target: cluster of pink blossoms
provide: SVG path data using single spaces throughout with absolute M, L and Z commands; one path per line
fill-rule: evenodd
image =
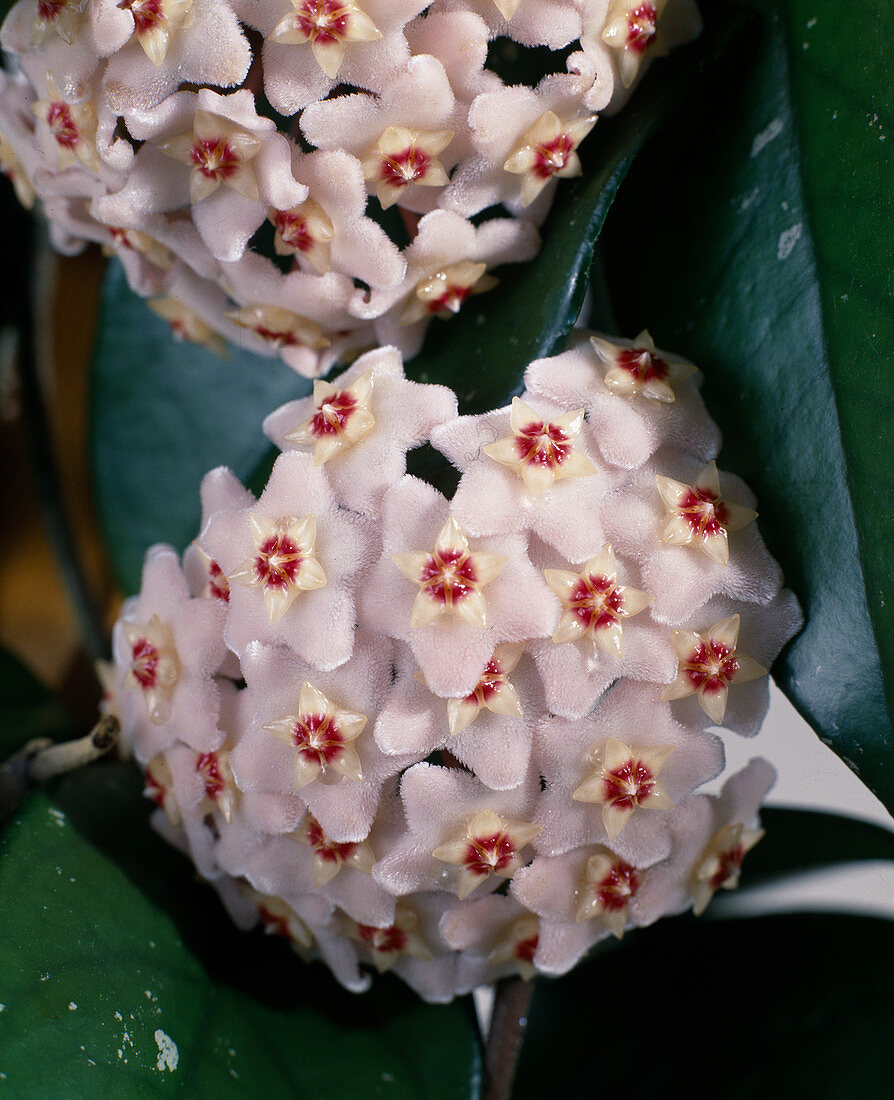
M 158 826 L 218 889 L 236 919 L 247 926 L 258 921 L 328 967 L 352 991 L 367 988 L 370 968 L 394 970 L 426 999 L 440 1002 L 504 975 L 563 974 L 602 939 L 691 907 L 700 913 L 717 889 L 735 886 L 745 852 L 759 839 L 758 806 L 773 781 L 772 767 L 758 759 L 727 781 L 719 797 L 695 792 L 722 772 L 724 755 L 718 724 L 745 735 L 756 733 L 768 704 L 766 669 L 799 625 L 799 609 L 757 533 L 749 488 L 714 465 L 720 435 L 701 404 L 695 367 L 656 349 L 646 332 L 629 342 L 576 333 L 566 353 L 530 364 L 524 393 L 505 409 L 458 418 L 452 390 L 407 381 L 396 347 L 362 354 L 346 372 L 269 415 L 264 430 L 283 451 L 257 501 L 225 468 L 210 472 L 202 485 L 202 532 L 182 558 L 163 545 L 148 552 L 140 595 L 127 604 L 116 627 L 109 699 L 145 772 Z M 452 500 L 406 472 L 406 452 L 428 440 L 462 472 Z
M 350 353 L 391 343 L 407 357 L 417 352 L 430 318 L 451 316 L 468 296 L 491 288 L 493 267 L 532 258 L 557 179 L 581 173 L 576 149 L 603 111 L 619 109 L 650 60 L 698 33 L 699 16 L 690 0 L 17 0 L 0 33 L 9 64 L 0 74 L 0 164 L 28 205 L 38 196 L 58 249 L 71 252 L 94 240 L 120 257 L 130 283 L 182 338 L 221 348 L 226 340 L 283 360 L 305 376 L 316 376 Z M 565 70 L 548 74 L 535 86 L 506 84 L 488 65 L 489 51 L 499 38 L 514 47 L 548 46 Z M 408 242 L 403 248 L 383 228 L 382 210 L 398 209 Z

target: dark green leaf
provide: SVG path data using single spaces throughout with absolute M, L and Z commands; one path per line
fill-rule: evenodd
M 894 628 L 890 565 L 892 473 L 884 458 L 884 437 L 894 413 L 894 380 L 881 361 L 894 342 L 890 281 L 894 188 L 886 143 L 891 83 L 884 73 L 894 13 L 888 8 L 837 5 L 834 13 L 802 1 L 752 0 L 764 17 L 707 89 L 657 137 L 638 160 L 605 228 L 604 255 L 616 313 L 628 336 L 648 325 L 659 345 L 688 356 L 706 370 L 705 400 L 725 433 L 722 464 L 744 476 L 759 493 L 762 531 L 806 609 L 808 624 L 774 670 L 786 693 L 824 739 L 890 807 L 894 804 L 894 745 L 881 674 L 892 667 Z
M 108 764 L 64 781 L 53 799 L 38 793 L 0 838 L 0 987 L 3 1003 L 0 1025 L 0 1075 L 10 1094 L 22 1099 L 165 1096 L 169 1095 L 332 1099 L 364 1096 L 458 1098 L 476 1096 L 480 1055 L 468 1005 L 427 1006 L 388 976 L 362 998 L 341 991 L 323 967 L 303 964 L 279 939 L 236 932 L 209 889 L 195 884 L 190 866 L 149 832 L 144 813 L 133 812 L 140 783 L 125 765 Z M 176 1048 L 176 1069 L 164 1055 Z
M 761 823 L 767 834 L 749 855 L 746 867 L 748 883 L 752 884 L 759 878 L 800 872 L 860 860 L 894 860 L 894 831 L 869 821 L 824 812 L 770 807 L 761 810 Z
M 726 15 L 711 21 L 702 39 L 656 65 L 619 117 L 601 119 L 581 149 L 585 175 L 571 182 L 563 181 L 543 232 L 543 246 L 535 261 L 500 271 L 501 284 L 496 289 L 469 302 L 457 318 L 431 324 L 423 351 L 406 368 L 414 379 L 448 384 L 458 392 L 463 413 L 479 412 L 505 404 L 522 389 L 522 374 L 529 361 L 560 350 L 583 302 L 595 242 L 623 178 L 646 139 L 660 127 L 724 53 L 741 24 L 741 19 Z
M 538 983 L 529 1017 L 529 1031 L 519 1069 L 513 1100 L 561 1095 L 589 1098 L 627 1096 L 642 1100 L 697 1096 L 721 1100 L 787 1100 L 798 1095 L 818 1100 L 861 1100 L 889 1095 L 892 1069 L 890 1034 L 894 1024 L 894 922 L 841 915 L 799 914 L 739 921 L 707 922 L 684 918 L 628 935 L 616 951 L 600 955 L 562 980 Z
M 243 481 L 251 474 L 270 446 L 260 429 L 263 418 L 279 404 L 309 393 L 310 384 L 279 362 L 234 349 L 227 360 L 196 346 L 173 342 L 167 324 L 152 313 L 127 287 L 120 264 L 111 264 L 104 288 L 97 349 L 94 362 L 92 456 L 98 505 L 108 547 L 119 580 L 127 593 L 138 589 L 143 555 L 149 544 L 166 540 L 181 549 L 198 534 L 200 512 L 198 488 L 203 475 L 216 465 L 228 464 Z

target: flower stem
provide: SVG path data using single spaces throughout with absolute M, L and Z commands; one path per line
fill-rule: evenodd
M 519 978 L 507 978 L 497 984 L 492 1017 L 485 1048 L 485 1080 L 483 1100 L 509 1100 L 521 1052 L 534 985 L 533 981 L 525 981 Z
M 89 734 L 79 740 L 56 744 L 44 738 L 32 740 L 0 766 L 0 825 L 9 819 L 17 810 L 29 792 L 41 782 L 87 764 L 104 755 L 117 743 L 120 727 L 117 717 L 106 714 L 98 721 Z

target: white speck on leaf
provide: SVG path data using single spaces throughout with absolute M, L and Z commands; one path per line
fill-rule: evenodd
M 69 1003 L 68 1007 L 70 1011 L 75 1011 L 78 1007 L 77 1003 L 73 1002 L 69 1002 Z
M 784 260 L 791 254 L 802 234 L 803 224 L 799 222 L 787 230 L 780 234 L 777 245 L 777 260 Z
M 781 133 L 784 128 L 784 123 L 782 119 L 778 117 L 771 121 L 765 129 L 755 136 L 749 156 L 753 158 L 759 155 L 761 151 Z
M 739 208 L 740 212 L 748 209 L 753 204 L 760 194 L 760 187 L 756 186 L 752 191 L 742 197 L 740 201 Z
M 122 1021 L 123 1019 L 122 1015 L 121 1015 L 120 1011 L 115 1011 L 114 1015 L 117 1020 Z
M 161 1073 L 166 1069 L 171 1072 L 177 1069 L 179 1062 L 179 1052 L 176 1044 L 162 1029 L 157 1029 L 154 1033 L 154 1037 L 159 1049 L 157 1061 L 157 1068 Z
M 66 816 L 64 812 L 56 808 L 52 807 L 47 810 L 50 816 L 59 827 L 64 827 L 66 823 Z
M 813 29 L 817 24 L 817 17 L 813 17 L 807 21 L 806 25 L 807 29 Z

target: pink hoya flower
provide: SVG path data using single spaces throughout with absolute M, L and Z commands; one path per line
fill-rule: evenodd
M 691 545 L 662 542 L 670 518 L 655 475 L 703 490 L 704 500 L 671 502 L 710 520 L 728 519 L 719 502 L 753 503 L 740 482 L 723 477 L 720 494 L 676 432 L 643 437 L 649 454 L 639 466 L 608 466 L 583 415 L 601 406 L 608 436 L 613 414 L 628 422 L 633 401 L 669 410 L 695 396 L 684 377 L 674 401 L 643 396 L 653 351 L 641 336 L 634 345 L 605 340 L 609 360 L 634 350 L 614 390 L 589 337 L 530 372 L 550 388 L 550 399 L 527 393 L 512 408 L 460 419 L 450 390 L 407 382 L 395 348 L 379 348 L 268 418 L 267 431 L 286 450 L 257 502 L 226 469 L 212 471 L 202 485 L 202 529 L 180 566 L 172 550 L 157 547 L 147 559 L 142 595 L 127 605 L 115 634 L 116 665 L 106 706 L 119 713 L 145 777 L 159 832 L 186 851 L 244 925 L 256 920 L 306 958 L 321 958 L 348 989 L 366 989 L 370 972 L 393 972 L 435 1003 L 507 975 L 563 974 L 595 944 L 689 907 L 701 912 L 716 890 L 736 885 L 746 853 L 760 836 L 755 812 L 772 779 L 768 765 L 755 761 L 715 798 L 697 792 L 723 769 L 723 747 L 714 725 L 754 734 L 768 706 L 767 669 L 801 618 L 752 522 L 729 536 L 729 565 Z M 405 471 L 405 450 L 428 439 L 464 470 L 454 501 Z M 168 287 L 202 306 L 174 261 Z M 253 258 L 232 266 L 233 280 L 253 278 Z M 715 429 L 698 427 L 699 403 L 692 399 L 686 413 L 706 441 Z

